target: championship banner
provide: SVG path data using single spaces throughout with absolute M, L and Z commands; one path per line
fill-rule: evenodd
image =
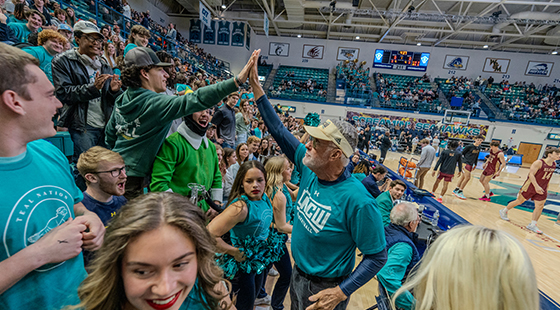
M 201 21 L 198 19 L 191 19 L 190 22 L 189 37 L 189 41 L 193 43 L 201 43 Z
M 245 23 L 241 22 L 233 22 L 232 39 L 231 45 L 234 46 L 242 46 L 244 45 L 245 37 Z
M 451 138 L 474 139 L 474 137 L 480 134 L 486 136 L 488 132 L 489 126 L 485 125 L 470 124 L 466 126 L 462 125 L 458 126 L 442 124 L 438 125 L 438 120 L 418 118 L 382 115 L 356 112 L 352 111 L 347 111 L 347 118 L 352 120 L 359 124 L 377 126 L 383 126 L 389 128 L 397 126 L 413 130 L 418 130 L 420 131 L 427 130 L 431 132 L 437 127 L 440 134 L 447 134 L 447 136 Z
M 217 44 L 219 45 L 223 45 L 228 46 L 230 41 L 230 22 L 228 21 L 219 21 L 218 24 L 218 33 L 217 38 L 218 36 Z
M 250 50 L 250 45 L 251 33 L 251 29 L 248 24 L 246 28 L 247 29 L 246 38 L 246 46 L 247 50 Z
M 204 36 L 203 43 L 206 44 L 215 44 L 216 30 L 216 21 L 212 20 L 210 22 L 211 27 L 204 25 Z

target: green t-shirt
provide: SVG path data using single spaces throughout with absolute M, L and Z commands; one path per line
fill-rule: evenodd
M 7 259 L 31 244 L 35 243 L 51 230 L 66 222 L 70 218 L 75 218 L 74 205 L 82 200 L 83 196 L 75 184 L 68 161 L 62 152 L 46 140 L 38 140 L 28 143 L 25 155 L 18 159 L 0 158 L 0 179 L 3 180 L 0 189 L 0 229 L 2 233 L 0 257 L 0 262 Z M 48 264 L 31 271 L 9 289 L 0 295 L 0 309 L 61 309 L 66 306 L 80 303 L 77 294 L 78 287 L 87 275 L 84 266 L 82 253 L 75 257 L 60 263 Z
M 22 48 L 22 50 L 30 54 L 39 60 L 40 64 L 39 66 L 43 72 L 47 75 L 48 78 L 51 83 L 53 82 L 52 77 L 52 62 L 53 56 L 51 56 L 43 46 L 34 46 Z
M 294 221 L 291 246 L 294 260 L 298 267 L 307 274 L 322 277 L 336 277 L 349 275 L 355 267 L 355 254 L 357 247 L 365 256 L 381 252 L 386 246 L 384 231 L 380 214 L 375 200 L 367 191 L 361 182 L 354 178 L 345 170 L 339 180 L 331 182 L 320 181 L 316 175 L 306 166 L 302 162 L 306 152 L 305 144 L 299 144 L 294 159 L 297 169 L 301 171 L 300 189 L 296 203 L 296 217 Z

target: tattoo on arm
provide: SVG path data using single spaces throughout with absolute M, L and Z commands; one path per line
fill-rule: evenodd
M 68 242 L 65 238 L 65 240 L 58 240 L 59 244 L 65 243 L 69 243 Z

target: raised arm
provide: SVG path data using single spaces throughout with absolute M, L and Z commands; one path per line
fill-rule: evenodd
M 283 124 L 266 96 L 258 79 L 258 70 L 256 62 L 250 74 L 249 78 L 260 114 L 270 133 L 291 162 L 295 162 L 295 156 L 296 150 L 301 143 L 297 138 L 293 136 Z

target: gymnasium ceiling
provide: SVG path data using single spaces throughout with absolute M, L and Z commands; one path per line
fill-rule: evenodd
M 270 22 L 269 35 L 275 36 L 308 38 L 417 45 L 477 49 L 504 51 L 538 53 L 550 53 L 560 48 L 560 0 L 385 0 L 337 0 L 335 5 L 330 1 L 306 0 L 201 0 L 212 12 L 214 18 L 247 21 L 258 35 L 264 35 L 263 25 L 264 11 L 268 14 Z M 167 5 L 167 15 L 174 16 L 198 17 L 199 0 L 148 0 L 158 6 Z

